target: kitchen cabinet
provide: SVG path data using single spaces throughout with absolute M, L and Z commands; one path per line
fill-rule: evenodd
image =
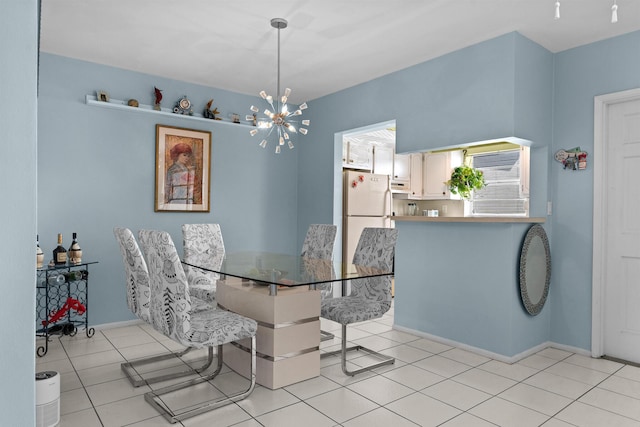
M 395 147 L 391 146 L 373 146 L 373 173 L 386 175 L 393 176 L 394 170 L 394 155 Z
M 422 199 L 423 191 L 423 153 L 414 153 L 410 155 L 410 189 L 408 199 Z
M 458 195 L 451 194 L 446 183 L 450 179 L 453 169 L 463 164 L 463 154 L 461 150 L 456 151 L 440 152 L 423 154 L 422 183 L 422 199 L 427 200 L 456 199 L 461 199 Z
M 346 141 L 343 144 L 343 168 L 359 169 L 371 171 L 373 164 L 373 149 L 372 145 L 366 142 Z
M 409 154 L 395 154 L 393 161 L 393 173 L 391 181 L 391 189 L 392 193 L 408 194 L 410 190 L 410 184 L 411 158 Z
M 409 154 L 395 154 L 393 162 L 393 177 L 392 182 L 398 182 L 409 183 L 410 181 L 411 162 Z

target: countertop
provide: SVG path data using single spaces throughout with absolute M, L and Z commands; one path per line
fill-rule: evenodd
M 395 221 L 418 222 L 436 222 L 459 223 L 543 223 L 547 220 L 541 217 L 511 217 L 499 216 L 491 217 L 493 216 L 471 217 L 473 216 L 465 217 L 448 217 L 440 216 L 436 217 L 420 216 L 391 216 L 391 220 Z

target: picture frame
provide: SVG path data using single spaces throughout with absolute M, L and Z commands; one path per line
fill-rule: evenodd
M 156 129 L 155 212 L 210 212 L 210 206 L 211 132 L 189 129 L 157 124 Z

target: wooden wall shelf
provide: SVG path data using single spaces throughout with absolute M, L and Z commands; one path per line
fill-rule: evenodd
M 202 114 L 196 113 L 192 115 L 185 115 L 173 113 L 173 109 L 167 108 L 162 108 L 161 111 L 155 110 L 151 105 L 141 104 L 137 107 L 128 106 L 126 101 L 114 99 L 110 99 L 109 101 L 100 101 L 93 95 L 86 95 L 86 105 L 104 108 L 124 110 L 129 112 L 133 112 L 155 114 L 190 120 L 204 121 L 216 125 L 225 125 L 246 128 L 254 128 L 254 126 L 246 122 L 236 123 L 229 121 L 204 118 Z

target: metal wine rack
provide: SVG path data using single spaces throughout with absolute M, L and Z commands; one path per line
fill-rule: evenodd
M 77 334 L 78 326 L 84 326 L 86 337 L 92 337 L 95 332 L 94 328 L 88 328 L 88 292 L 89 266 L 98 262 L 85 262 L 78 264 L 67 264 L 51 267 L 44 267 L 36 270 L 36 336 L 45 338 L 43 345 L 37 347 L 37 355 L 42 358 L 48 351 L 48 345 L 51 335 L 68 335 L 73 336 Z

